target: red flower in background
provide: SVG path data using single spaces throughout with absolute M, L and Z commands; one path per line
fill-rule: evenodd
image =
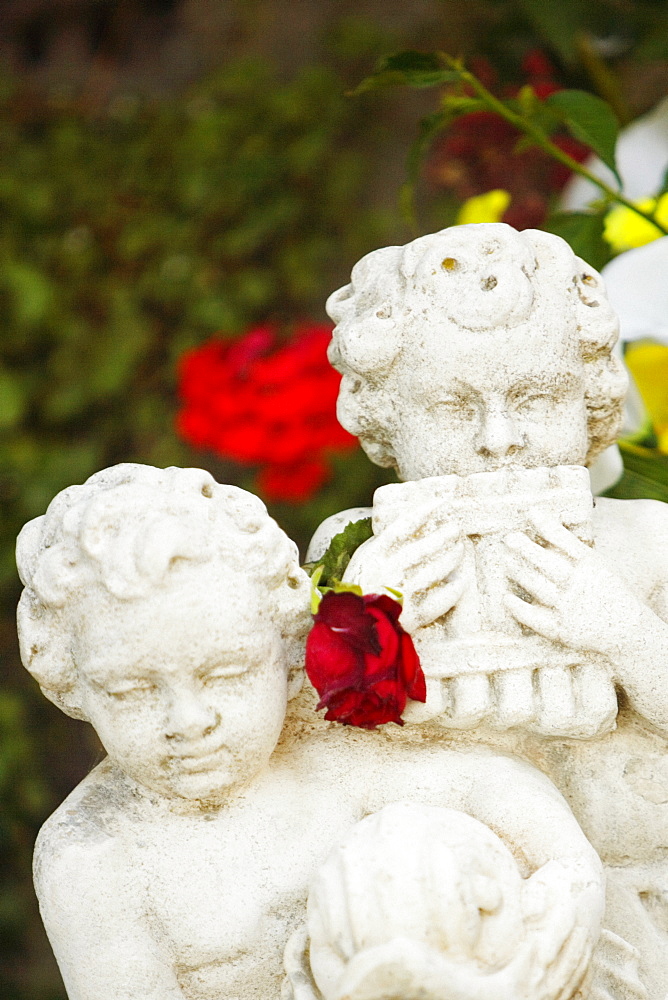
M 305 670 L 320 697 L 318 709 L 326 707 L 325 719 L 368 729 L 390 722 L 402 725 L 401 715 L 409 698 L 422 702 L 426 701 L 426 683 L 412 639 L 399 623 L 401 604 L 384 595 L 359 595 L 349 591 L 339 592 L 328 591 L 323 597 L 307 640 Z
M 443 137 L 435 143 L 428 168 L 428 177 L 434 185 L 450 190 L 462 201 L 494 189 L 505 189 L 513 198 L 502 220 L 520 230 L 539 226 L 545 221 L 551 196 L 560 192 L 570 177 L 570 171 L 537 148 L 530 148 L 520 153 L 513 152 L 522 134 L 508 122 L 491 112 L 481 111 L 464 115 L 454 122 Z M 554 80 L 554 68 L 541 50 L 532 50 L 524 58 L 521 69 L 540 100 L 563 88 Z M 583 161 L 589 154 L 589 149 L 568 135 L 558 133 L 551 138 L 554 143 L 576 160 Z M 493 68 L 485 61 L 479 60 L 473 69 L 488 88 L 494 90 L 498 82 Z M 515 87 L 506 89 L 505 97 L 514 96 L 520 88 Z
M 215 339 L 187 353 L 182 359 L 179 375 L 179 395 L 183 405 L 177 419 L 177 431 L 190 444 L 243 464 L 260 466 L 260 484 L 267 497 L 278 500 L 301 501 L 312 495 L 329 476 L 328 453 L 353 448 L 358 442 L 336 421 L 336 400 L 341 377 L 329 364 L 326 353 L 332 330 L 329 326 L 311 324 L 297 328 L 291 341 L 280 342 L 277 327 L 268 325 L 254 329 L 237 341 Z

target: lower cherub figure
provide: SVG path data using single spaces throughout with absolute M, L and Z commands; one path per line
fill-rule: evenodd
M 283 729 L 288 696 L 299 687 L 303 632 L 308 620 L 309 589 L 292 544 L 269 517 L 259 500 L 233 487 L 218 486 L 206 472 L 127 465 L 107 470 L 57 496 L 44 516 L 28 524 L 19 538 L 18 561 L 25 588 L 19 611 L 22 657 L 47 696 L 67 713 L 92 722 L 109 756 L 79 785 L 42 828 L 35 852 L 35 879 L 44 921 L 72 1000 L 279 1000 L 284 945 L 302 922 L 310 884 L 334 846 L 364 817 L 398 800 L 454 810 L 492 828 L 514 858 L 525 899 L 532 958 L 521 971 L 520 986 L 549 977 L 545 1000 L 569 997 L 585 975 L 601 926 L 603 887 L 600 861 L 552 783 L 529 765 L 482 749 L 465 751 L 349 730 L 296 718 Z

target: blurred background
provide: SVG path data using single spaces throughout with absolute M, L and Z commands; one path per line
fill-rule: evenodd
M 330 330 L 323 303 L 367 251 L 454 223 L 469 200 L 498 189 L 506 193 L 495 215 L 518 226 L 554 226 L 569 173 L 532 150 L 515 157 L 516 135 L 493 117 L 460 119 L 422 151 L 417 170 L 417 219 L 400 206 L 409 149 L 439 98 L 433 88 L 351 92 L 382 57 L 405 49 L 461 55 L 493 92 L 508 96 L 528 82 L 539 96 L 569 86 L 604 97 L 624 126 L 660 105 L 668 90 L 668 13 L 664 0 L 250 0 L 0 0 L 0 586 L 2 595 L 0 717 L 0 994 L 8 1000 L 64 1000 L 64 991 L 39 920 L 30 877 L 31 846 L 42 821 L 102 755 L 90 727 L 66 718 L 45 701 L 19 662 L 13 613 L 20 591 L 13 558 L 14 539 L 23 522 L 42 513 L 57 491 L 119 461 L 202 466 L 222 480 L 259 492 L 278 521 L 303 547 L 322 518 L 346 507 L 369 504 L 374 488 L 393 477 L 369 464 L 354 442 L 336 428 L 333 405 L 339 378 L 328 369 L 324 353 Z M 616 495 L 663 495 L 639 457 Z M 616 251 L 602 236 L 601 212 L 587 237 L 590 262 L 602 267 Z M 645 416 L 644 443 L 665 473 L 660 434 Z M 583 162 L 589 147 L 574 140 L 564 149 Z

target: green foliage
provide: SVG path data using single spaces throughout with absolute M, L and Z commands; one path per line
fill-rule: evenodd
M 371 516 L 350 523 L 340 532 L 333 536 L 327 549 L 320 559 L 315 563 L 305 565 L 305 570 L 311 574 L 318 573 L 317 580 L 317 587 L 331 587 L 341 580 L 353 554 L 359 546 L 373 536 Z
M 619 482 L 603 495 L 610 497 L 624 499 L 652 499 L 668 502 L 668 457 L 655 450 L 625 442 L 619 442 L 624 464 L 624 473 Z
M 266 319 L 320 318 L 326 294 L 346 277 L 351 262 L 391 236 L 380 216 L 363 207 L 361 193 L 368 167 L 359 145 L 373 142 L 374 126 L 369 113 L 345 99 L 342 82 L 331 69 L 314 68 L 281 85 L 262 62 L 233 63 L 180 99 L 156 105 L 135 101 L 116 104 L 110 117 L 90 120 L 72 103 L 35 104 L 23 95 L 6 96 L 0 106 L 0 208 L 5 223 L 0 248 L 0 491 L 6 504 L 0 548 L 0 583 L 13 579 L 11 548 L 19 525 L 39 513 L 58 490 L 117 460 L 167 464 L 200 464 L 203 457 L 191 455 L 173 434 L 175 363 L 184 350 L 221 330 L 232 335 Z
M 619 128 L 619 122 L 610 104 L 587 91 L 562 89 L 540 101 L 530 86 L 524 87 L 516 97 L 501 99 L 491 92 L 475 74 L 466 68 L 463 61 L 441 52 L 425 53 L 406 51 L 384 59 L 373 74 L 362 81 L 355 93 L 396 85 L 418 88 L 449 84 L 440 98 L 440 109 L 422 119 L 408 157 L 407 180 L 401 193 L 401 205 L 405 219 L 419 232 L 415 210 L 415 190 L 421 163 L 436 135 L 457 118 L 479 111 L 492 112 L 519 132 L 521 137 L 515 148 L 516 154 L 533 145 L 570 170 L 587 178 L 601 193 L 608 203 L 619 203 L 657 227 L 662 234 L 668 235 L 668 230 L 649 212 L 645 211 L 564 151 L 551 137 L 560 127 L 565 128 L 577 139 L 590 147 L 612 171 L 621 186 L 621 182 L 615 160 L 615 149 Z
M 328 293 L 347 279 L 353 262 L 368 251 L 401 238 L 396 216 L 367 208 L 375 141 L 385 136 L 377 115 L 346 99 L 344 82 L 332 69 L 305 69 L 296 79 L 281 83 L 264 62 L 232 63 L 182 97 L 155 104 L 138 100 L 117 100 L 108 116 L 89 117 L 74 101 L 39 101 L 11 86 L 0 87 L 0 211 L 4 219 L 0 247 L 0 495 L 4 504 L 0 543 L 0 585 L 4 590 L 3 655 L 11 685 L 21 685 L 24 675 L 16 654 L 13 615 L 19 587 L 13 555 L 15 536 L 24 522 L 42 513 L 57 491 L 119 461 L 205 466 L 219 479 L 253 489 L 252 473 L 185 447 L 174 433 L 176 366 L 181 353 L 217 333 L 234 336 L 257 322 L 324 318 L 323 303 Z M 43 700 L 25 674 L 24 689 L 0 694 L 0 806 L 6 818 L 0 826 L 0 843 L 6 863 L 22 876 L 7 874 L 0 912 L 0 933 L 11 964 L 39 932 L 29 890 L 30 851 L 38 825 L 95 760 L 91 753 L 81 755 L 60 786 L 46 794 L 37 746 L 27 736 L 26 716 L 40 719 L 40 747 L 49 746 L 56 774 L 75 756 L 71 723 Z M 385 476 L 359 455 L 344 459 L 355 472 L 342 486 L 332 482 L 310 506 L 273 505 L 272 512 L 292 535 L 304 543 L 322 518 L 340 508 L 365 503 Z M 41 985 L 19 978 L 7 983 L 14 1000 L 50 1000 L 57 995 L 47 973 Z
M 619 124 L 610 106 L 600 98 L 588 92 L 579 90 L 562 90 L 549 95 L 544 103 L 554 112 L 574 137 L 591 148 L 614 173 L 621 187 L 622 182 L 616 167 L 615 156 L 615 148 L 619 130 Z

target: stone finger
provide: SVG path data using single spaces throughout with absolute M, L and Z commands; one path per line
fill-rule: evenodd
M 390 552 L 402 547 L 411 541 L 431 537 L 434 531 L 442 528 L 446 537 L 450 537 L 453 541 L 459 537 L 460 533 L 459 523 L 449 520 L 444 524 L 445 514 L 443 499 L 439 499 L 429 504 L 422 504 L 418 510 L 393 522 L 377 536 L 385 551 Z
M 513 594 L 507 594 L 504 598 L 504 605 L 516 621 L 540 635 L 554 639 L 558 638 L 558 629 L 554 624 L 552 611 L 539 605 L 530 604 Z
M 404 576 L 407 589 L 410 585 L 411 591 L 415 593 L 429 590 L 435 585 L 445 583 L 453 574 L 461 564 L 464 548 L 459 542 L 453 549 L 435 558 L 426 565 L 420 566 L 413 573 L 407 572 Z
M 545 735 L 564 736 L 571 735 L 576 711 L 576 703 L 571 669 L 560 666 L 547 666 L 537 669 L 535 677 L 537 704 L 536 722 L 532 729 Z
M 573 560 L 579 560 L 589 548 L 558 520 L 542 512 L 534 512 L 529 519 L 540 537 L 546 542 Z
M 572 572 L 572 565 L 571 561 L 559 553 L 544 547 L 533 541 L 526 534 L 515 532 L 506 536 L 505 541 L 506 548 L 522 560 L 529 566 L 551 580 L 554 584 L 563 584 L 568 580 Z
M 526 564 L 523 560 L 510 557 L 507 562 L 506 571 L 508 579 L 516 584 L 524 591 L 543 606 L 555 608 L 559 602 L 559 590 L 553 581 L 545 577 L 541 572 Z
M 533 680 L 533 671 L 528 669 L 499 671 L 492 676 L 491 680 L 496 710 L 492 722 L 495 728 L 506 729 L 534 720 L 536 710 Z
M 464 578 L 459 576 L 448 583 L 435 586 L 426 591 L 411 596 L 405 603 L 401 619 L 403 627 L 409 632 L 437 621 L 449 613 L 459 600 L 461 596 L 466 583 Z
M 492 694 L 489 679 L 485 673 L 463 675 L 453 678 L 450 684 L 451 703 L 449 724 L 452 728 L 465 729 L 472 728 L 481 722 L 485 717 L 491 713 L 493 707 Z
M 425 538 L 420 539 L 407 544 L 401 554 L 405 572 L 428 565 L 450 567 L 445 569 L 445 576 L 461 561 L 465 548 L 457 530 L 453 531 L 452 525 L 444 525 Z
M 617 695 L 610 675 L 604 666 L 598 663 L 585 663 L 575 667 L 572 673 L 576 705 L 578 737 L 589 738 L 613 728 L 618 709 Z

